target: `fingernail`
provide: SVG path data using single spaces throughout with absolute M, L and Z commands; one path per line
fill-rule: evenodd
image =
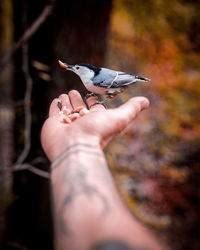
M 58 101 L 57 105 L 60 110 L 62 109 L 62 105 L 61 102 Z
M 143 105 L 147 106 L 147 108 L 150 104 L 149 100 L 145 98 L 143 101 Z
M 142 107 L 143 105 L 142 110 L 143 110 L 148 108 L 150 104 L 149 100 L 148 99 L 144 99 L 142 102 Z

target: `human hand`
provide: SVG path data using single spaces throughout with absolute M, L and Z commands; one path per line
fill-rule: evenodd
M 113 109 L 105 109 L 104 105 L 98 104 L 93 106 L 91 105 L 98 101 L 97 97 L 92 96 L 87 99 L 87 103 L 90 111 L 84 116 L 80 117 L 68 125 L 63 120 L 66 116 L 63 114 L 59 114 L 60 109 L 57 104 L 61 102 L 63 108 L 64 106 L 71 111 L 81 106 L 87 108 L 78 91 L 72 89 L 67 96 L 67 94 L 63 94 L 51 102 L 49 113 L 49 118 L 45 122 L 42 129 L 41 138 L 41 142 L 44 150 L 51 161 L 62 152 L 66 148 L 75 143 L 85 143 L 89 142 L 104 148 L 111 139 L 122 131 L 137 115 L 141 111 L 149 107 L 149 102 L 147 98 L 143 97 L 136 97 L 132 98 L 124 104 L 117 108 Z

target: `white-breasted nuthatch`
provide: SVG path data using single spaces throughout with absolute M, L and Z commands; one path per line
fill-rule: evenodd
M 105 68 L 100 68 L 89 64 L 83 63 L 77 64 L 73 66 L 62 62 L 59 59 L 58 63 L 59 61 L 60 66 L 77 74 L 80 78 L 88 91 L 95 94 L 105 95 L 109 98 L 111 98 L 124 91 L 128 86 L 129 85 L 138 82 L 147 82 L 151 80 L 149 79 L 144 77 L 138 76 L 134 76 L 123 72 L 112 70 Z M 107 99 L 103 101 L 104 103 Z

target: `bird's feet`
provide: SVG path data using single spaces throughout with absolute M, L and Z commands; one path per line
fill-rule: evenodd
M 89 108 L 93 107 L 92 106 L 100 104 L 104 106 L 105 107 L 107 106 L 105 105 L 106 103 L 110 98 L 107 98 L 105 99 L 104 100 L 93 103 Z
M 89 94 L 88 92 L 84 98 L 84 102 L 86 103 L 87 98 L 92 97 L 90 96 L 94 96 L 98 98 L 99 97 L 95 94 L 91 92 Z
M 109 98 L 107 98 L 104 100 L 93 103 L 90 107 L 87 108 L 90 108 L 95 105 L 100 104 L 105 106 L 105 104 Z M 99 96 L 93 93 L 87 93 L 84 99 L 85 103 L 88 103 L 86 102 L 87 98 L 88 98 L 92 96 L 94 96 L 98 98 L 99 100 Z

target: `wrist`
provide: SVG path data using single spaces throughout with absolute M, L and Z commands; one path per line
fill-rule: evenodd
M 100 140 L 98 136 L 94 136 L 93 134 L 92 136 L 86 135 L 82 135 L 74 134 L 72 135 L 68 134 L 65 136 L 59 137 L 63 139 L 57 139 L 57 142 L 53 144 L 52 145 L 49 151 L 48 156 L 51 162 L 52 162 L 62 154 L 73 148 L 77 148 L 84 145 L 87 145 L 97 149 L 98 150 L 102 151 L 100 144 Z

